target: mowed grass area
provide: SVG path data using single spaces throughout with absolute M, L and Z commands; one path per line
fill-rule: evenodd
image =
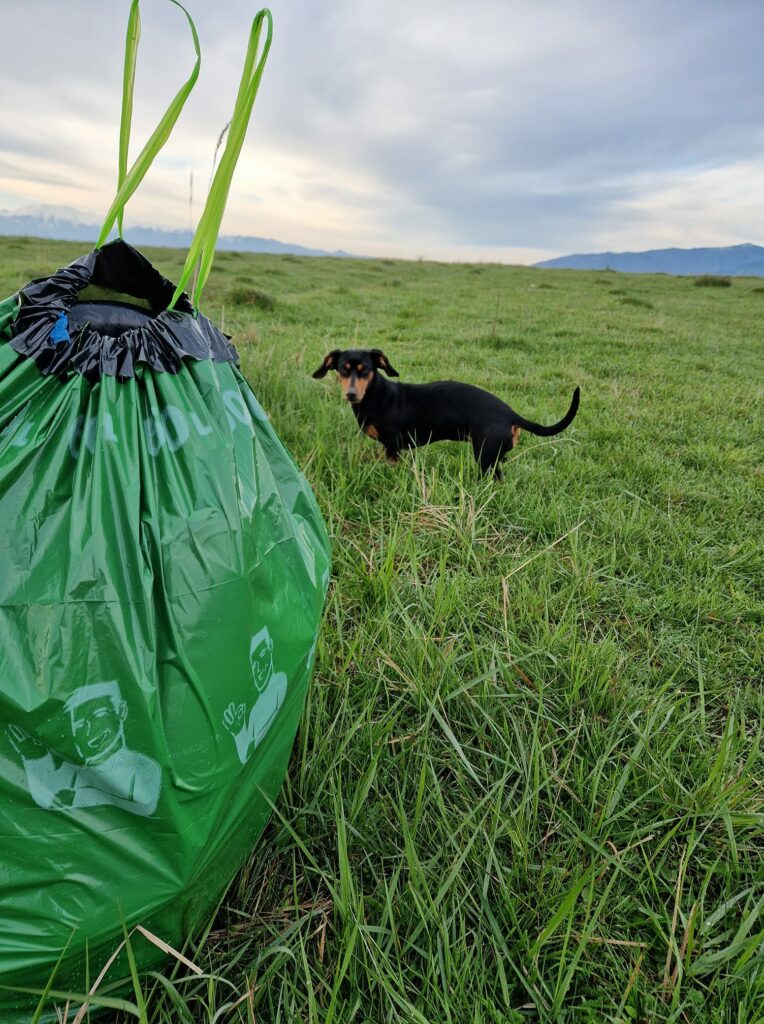
M 146 1019 L 151 1022 L 275 1022 L 463 1024 L 666 1022 L 749 1024 L 764 1021 L 764 766 L 761 749 L 764 678 L 764 280 L 739 279 L 728 288 L 695 287 L 693 279 L 383 260 L 324 260 L 220 253 L 205 296 L 205 312 L 232 334 L 255 392 L 316 491 L 333 542 L 334 569 L 314 680 L 287 780 L 270 825 L 205 934 L 185 951 L 209 976 L 198 979 L 180 965 L 145 981 Z M 353 344 L 384 349 L 405 382 L 452 377 L 489 387 L 529 418 L 552 423 L 566 411 L 575 384 L 582 386 L 581 410 L 571 429 L 555 439 L 523 436 L 499 484 L 478 478 L 468 445 L 436 444 L 387 465 L 380 446 L 361 435 L 334 382 L 309 377 L 328 350 Z M 86 245 L 4 239 L 0 241 L 0 295 L 84 253 Z M 184 253 L 148 250 L 160 270 L 176 279 Z

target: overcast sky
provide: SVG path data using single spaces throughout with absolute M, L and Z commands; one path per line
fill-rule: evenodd
M 526 262 L 571 252 L 764 242 L 764 0 L 282 0 L 273 0 L 274 43 L 230 197 L 222 231 L 370 255 Z M 40 203 L 63 204 L 102 218 L 113 196 L 116 175 L 123 51 L 129 0 L 2 0 L 3 54 L 0 64 L 0 210 Z M 189 226 L 189 174 L 194 169 L 194 218 L 201 210 L 218 133 L 231 114 L 254 5 L 240 0 L 186 0 L 202 40 L 201 76 L 171 139 L 127 209 L 126 223 L 166 227 Z M 135 155 L 194 61 L 184 16 L 165 0 L 144 0 L 131 155 Z

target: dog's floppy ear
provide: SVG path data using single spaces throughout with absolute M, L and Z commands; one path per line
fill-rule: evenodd
M 322 378 L 331 370 L 336 370 L 338 358 L 340 354 L 340 349 L 335 349 L 326 356 L 320 366 L 312 375 L 315 378 Z
M 390 377 L 397 377 L 399 376 L 398 372 L 394 369 L 386 355 L 380 349 L 373 349 L 371 350 L 375 367 L 380 368 L 386 372 Z

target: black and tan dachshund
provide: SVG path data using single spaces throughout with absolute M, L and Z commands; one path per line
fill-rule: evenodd
M 312 377 L 323 378 L 331 369 L 338 373 L 345 397 L 350 402 L 359 425 L 364 432 L 382 444 L 389 459 L 396 461 L 401 450 L 443 440 L 470 441 L 481 472 L 501 476 L 499 465 L 504 456 L 516 445 L 521 428 L 539 436 L 551 436 L 559 433 L 570 425 L 578 411 L 580 390 L 576 387 L 569 410 L 559 422 L 547 427 L 525 419 L 494 395 L 478 387 L 455 381 L 442 381 L 425 384 L 401 384 L 386 380 L 378 371 L 382 370 L 390 377 L 400 376 L 380 349 L 352 349 L 343 351 L 336 349 L 327 355 Z

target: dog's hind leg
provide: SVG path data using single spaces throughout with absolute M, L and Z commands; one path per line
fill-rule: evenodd
M 502 478 L 500 463 L 508 449 L 505 436 L 498 432 L 493 432 L 481 438 L 473 438 L 473 451 L 481 473 L 485 475 L 492 473 L 497 480 Z

